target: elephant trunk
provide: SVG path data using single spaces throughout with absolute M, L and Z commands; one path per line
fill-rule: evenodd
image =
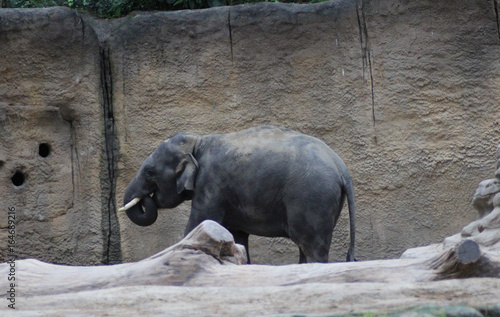
M 150 226 L 156 221 L 158 213 L 157 212 L 157 207 L 152 198 L 148 195 L 141 197 L 134 196 L 134 192 L 130 187 L 125 191 L 124 200 L 124 205 L 128 205 L 130 202 L 136 198 L 140 198 L 140 201 L 134 205 L 126 209 L 126 213 L 130 220 L 134 223 L 141 226 Z

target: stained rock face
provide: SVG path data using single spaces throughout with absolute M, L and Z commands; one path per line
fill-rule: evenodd
M 402 258 L 422 258 L 436 256 L 446 250 L 459 246 L 468 252 L 463 254 L 464 258 L 471 256 L 476 262 L 482 254 L 494 258 L 498 262 L 500 258 L 500 179 L 495 171 L 495 178 L 485 180 L 480 182 L 473 197 L 473 206 L 478 212 L 478 219 L 472 222 L 463 228 L 461 232 L 447 238 L 441 243 L 419 248 L 409 249 L 403 253 Z M 497 147 L 497 168 L 500 160 L 500 144 Z
M 16 209 L 16 253 L 19 258 L 35 257 L 50 262 L 76 264 L 111 263 L 143 259 L 181 240 L 189 212 L 188 203 L 173 210 L 160 210 L 159 220 L 151 227 L 140 228 L 116 211 L 116 201 L 122 202 L 123 191 L 147 155 L 163 140 L 182 130 L 202 134 L 233 131 L 261 124 L 282 125 L 323 139 L 345 160 L 353 177 L 357 202 L 357 252 L 359 259 L 396 257 L 408 247 L 439 242 L 475 219 L 470 200 L 479 181 L 490 175 L 496 158 L 491 155 L 500 133 L 500 58 L 497 16 L 492 1 L 461 1 L 455 2 L 386 0 L 382 1 L 336 1 L 313 5 L 260 4 L 195 11 L 140 13 L 116 20 L 97 20 L 82 13 L 61 8 L 0 11 L 0 209 L 0 241 L 8 241 L 8 208 Z M 253 238 L 250 243 L 252 261 L 259 263 L 297 263 L 297 246 L 284 240 Z M 340 259 L 347 249 L 348 221 L 344 212 L 335 231 L 330 260 Z M 1 245 L 0 258 L 9 259 L 8 245 Z
M 464 227 L 460 234 L 446 239 L 444 243 L 445 247 L 456 242 L 457 240 L 464 239 L 475 241 L 481 245 L 485 251 L 494 256 L 500 257 L 500 177 L 495 171 L 495 178 L 485 180 L 480 182 L 473 198 L 474 206 L 479 214 L 479 219 Z M 497 168 L 500 161 L 500 145 L 497 146 Z
M 103 211 L 101 193 L 103 189 L 100 179 L 104 169 L 102 124 L 103 118 L 99 90 L 99 45 L 95 32 L 86 26 L 79 14 L 68 9 L 54 8 L 35 10 L 0 10 L 0 159 L 0 242 L 0 259 L 4 261 L 12 257 L 23 258 L 36 258 L 56 263 L 77 264 L 93 264 L 102 263 L 104 259 L 104 241 L 106 236 L 101 228 Z M 16 225 L 13 229 L 9 220 L 13 220 Z M 14 243 L 9 249 L 9 241 Z

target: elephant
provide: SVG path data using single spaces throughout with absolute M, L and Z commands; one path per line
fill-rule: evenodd
M 249 262 L 248 241 L 249 235 L 290 238 L 300 249 L 299 263 L 328 262 L 332 234 L 347 196 L 350 225 L 350 240 L 347 261 L 354 261 L 355 229 L 355 203 L 352 179 L 344 162 L 331 148 L 317 138 L 284 128 L 269 126 L 260 126 L 232 133 L 200 135 L 188 132 L 181 132 L 161 143 L 152 154 L 147 157 L 124 192 L 124 206 L 119 211 L 125 211 L 130 220 L 139 226 L 149 226 L 157 220 L 157 208 L 173 208 L 187 200 L 191 200 L 191 212 L 185 230 L 186 235 L 204 220 L 213 220 L 225 227 L 233 234 L 236 243 L 245 245 Z

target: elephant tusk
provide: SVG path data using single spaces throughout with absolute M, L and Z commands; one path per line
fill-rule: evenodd
M 139 198 L 135 198 L 132 200 L 124 206 L 117 210 L 120 211 L 125 211 L 134 206 L 139 202 L 142 200 Z

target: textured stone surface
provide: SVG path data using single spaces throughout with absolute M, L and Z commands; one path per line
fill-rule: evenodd
M 405 259 L 414 258 L 428 258 L 437 255 L 443 251 L 454 247 L 458 245 L 470 245 L 464 249 L 468 253 L 462 254 L 462 259 L 472 258 L 473 259 L 478 257 L 480 253 L 493 258 L 500 258 L 500 187 L 497 185 L 500 180 L 497 175 L 495 178 L 485 180 L 480 182 L 473 198 L 473 204 L 475 208 L 479 213 L 480 218 L 472 222 L 463 228 L 461 232 L 447 238 L 440 244 L 434 244 L 429 246 L 409 249 L 402 254 L 401 258 Z M 497 151 L 497 159 L 500 160 L 500 152 Z
M 0 200 L 0 259 L 5 260 L 11 257 L 8 251 L 7 210 L 15 208 L 16 232 L 14 254 L 20 258 L 32 257 L 58 263 L 77 264 L 102 263 L 104 256 L 104 241 L 101 226 L 102 213 L 100 176 L 102 172 L 102 116 L 100 96 L 99 46 L 95 33 L 84 24 L 79 14 L 68 9 L 55 8 L 35 10 L 0 9 Z M 11 179 L 17 172 L 24 173 L 25 182 L 16 187 Z M 47 144 L 50 151 L 46 157 L 39 156 L 39 146 L 43 143 Z
M 19 255 L 50 261 L 80 264 L 138 260 L 151 255 L 180 240 L 189 212 L 188 203 L 173 210 L 161 210 L 157 223 L 145 229 L 134 225 L 123 215 L 115 216 L 116 200 L 121 204 L 123 191 L 144 159 L 161 141 L 183 129 L 199 133 L 227 132 L 261 124 L 281 125 L 313 135 L 327 142 L 346 162 L 353 177 L 357 202 L 357 259 L 394 258 L 407 248 L 441 241 L 475 218 L 470 200 L 479 181 L 491 174 L 500 127 L 500 49 L 494 1 L 380 1 L 338 1 L 312 5 L 259 4 L 207 10 L 134 14 L 118 20 L 98 20 L 67 9 L 19 10 L 0 10 L 0 116 L 2 133 L 0 139 L 0 208 L 16 207 L 18 211 Z M 252 260 L 258 263 L 297 263 L 299 250 L 287 240 L 254 238 L 250 242 Z M 331 260 L 345 259 L 348 240 L 348 223 L 345 211 L 334 233 Z M 21 166 L 28 175 L 25 188 L 14 188 L 10 179 Z M 51 143 L 54 152 L 45 161 L 36 155 L 39 142 Z M 0 245 L 0 257 L 5 258 L 5 245 Z M 43 127 L 53 131 L 49 139 Z M 1 238 L 6 236 L 6 229 L 0 229 Z
M 115 65 L 117 122 L 122 153 L 117 193 L 121 193 L 147 155 L 164 139 L 180 130 L 204 133 L 232 131 L 257 124 L 274 124 L 287 126 L 323 139 L 337 151 L 347 164 L 353 176 L 357 201 L 357 258 L 364 259 L 395 257 L 408 247 L 429 244 L 458 231 L 475 217 L 470 201 L 478 182 L 491 172 L 500 121 L 498 71 L 500 54 L 495 12 L 492 2 L 459 2 L 452 6 L 443 2 L 423 1 L 412 2 L 390 1 L 365 2 L 361 8 L 351 1 L 337 1 L 319 5 L 307 6 L 265 4 L 202 11 L 140 15 L 125 21 L 110 40 Z M 158 222 L 149 228 L 140 228 L 121 217 L 124 259 L 138 259 L 150 254 L 149 248 L 136 247 L 138 240 L 156 241 L 157 247 L 170 244 L 181 236 L 189 211 L 188 204 L 175 210 L 161 210 Z M 250 241 L 251 258 L 258 263 L 297 263 L 298 249 L 286 240 L 254 238 Z M 331 260 L 344 259 L 347 248 L 348 223 L 345 211 L 334 234 Z

